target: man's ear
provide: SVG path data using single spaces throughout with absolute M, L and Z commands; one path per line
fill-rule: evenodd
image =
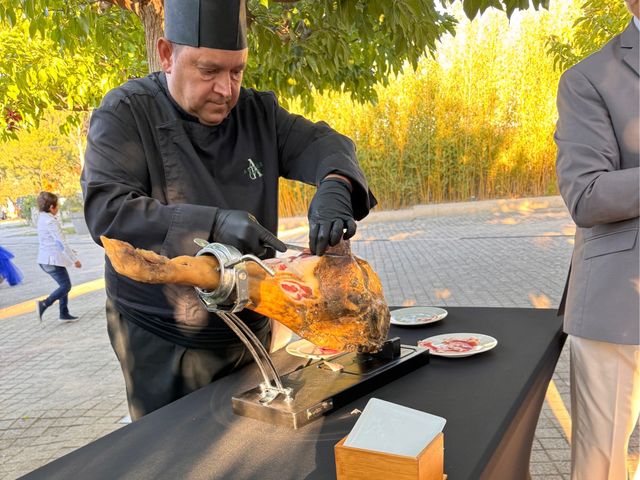
M 173 47 L 170 41 L 163 37 L 160 37 L 157 42 L 157 48 L 160 59 L 162 70 L 166 73 L 171 73 L 173 61 L 172 55 Z

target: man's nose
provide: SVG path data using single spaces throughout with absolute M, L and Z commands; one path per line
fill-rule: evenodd
M 218 77 L 214 83 L 214 92 L 222 96 L 227 99 L 231 97 L 231 79 L 230 74 L 223 74 L 218 76 Z

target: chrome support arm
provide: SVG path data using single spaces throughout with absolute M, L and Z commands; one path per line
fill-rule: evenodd
M 259 403 L 268 404 L 281 393 L 287 402 L 292 400 L 292 388 L 284 388 L 277 371 L 267 351 L 260 341 L 251 330 L 235 313 L 243 309 L 250 303 L 248 283 L 248 277 L 245 261 L 252 261 L 261 266 L 269 275 L 274 276 L 274 271 L 260 259 L 253 255 L 243 255 L 234 247 L 217 243 L 210 243 L 197 238 L 194 242 L 203 248 L 195 256 L 208 255 L 214 256 L 218 259 L 220 274 L 220 284 L 213 292 L 194 287 L 206 309 L 217 314 L 238 337 L 244 344 L 252 355 L 262 375 L 264 381 L 260 384 L 262 395 Z

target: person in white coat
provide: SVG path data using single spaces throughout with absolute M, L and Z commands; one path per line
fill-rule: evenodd
M 71 322 L 76 321 L 78 317 L 70 314 L 68 307 L 68 294 L 71 289 L 71 282 L 67 268 L 72 265 L 80 269 L 82 264 L 67 242 L 58 215 L 58 196 L 52 193 L 44 191 L 39 194 L 37 201 L 39 212 L 37 228 L 39 243 L 39 247 L 37 260 L 41 269 L 52 277 L 59 287 L 42 301 L 36 301 L 36 312 L 41 322 L 43 314 L 47 308 L 57 301 L 59 302 L 59 320 L 63 322 Z

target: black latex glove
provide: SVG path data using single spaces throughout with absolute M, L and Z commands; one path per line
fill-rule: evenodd
M 257 256 L 262 256 L 266 253 L 268 246 L 283 253 L 287 250 L 286 246 L 275 236 L 258 222 L 254 216 L 245 211 L 219 209 L 216 215 L 212 231 L 213 241 L 224 244 L 234 246 L 244 254 L 253 254 Z
M 342 238 L 349 239 L 356 233 L 356 227 L 351 200 L 351 192 L 345 182 L 337 179 L 329 178 L 321 182 L 313 198 L 309 207 L 308 217 L 310 230 L 309 235 L 309 244 L 311 252 L 316 255 L 323 256 L 328 246 L 336 246 Z

